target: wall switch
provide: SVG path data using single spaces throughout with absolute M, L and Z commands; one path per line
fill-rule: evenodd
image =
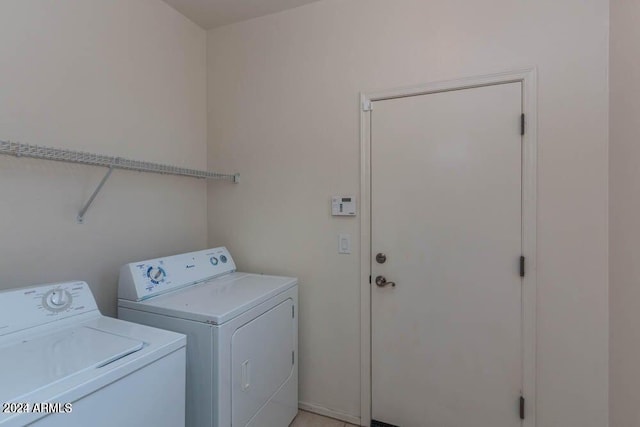
M 339 234 L 339 254 L 351 254 L 351 235 L 349 234 Z

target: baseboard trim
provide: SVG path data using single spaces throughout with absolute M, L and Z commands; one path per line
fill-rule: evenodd
M 360 425 L 361 419 L 358 417 L 340 412 L 329 409 L 321 406 L 309 403 L 303 402 L 299 402 L 299 408 L 305 411 L 311 412 L 320 415 L 340 420 L 351 424 Z

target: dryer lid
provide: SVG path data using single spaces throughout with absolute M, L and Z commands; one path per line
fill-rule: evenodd
M 5 402 L 16 401 L 26 395 L 85 371 L 102 367 L 143 348 L 143 342 L 84 326 L 72 328 L 42 336 L 24 339 L 0 346 L 0 364 L 3 368 L 0 384 L 0 401 Z

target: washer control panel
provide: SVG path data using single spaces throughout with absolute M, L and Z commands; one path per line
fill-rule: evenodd
M 140 301 L 179 288 L 204 281 L 215 277 L 235 271 L 236 267 L 231 255 L 225 247 L 211 249 L 144 261 L 128 264 L 122 267 L 120 273 L 118 297 L 125 300 Z
M 65 282 L 40 285 L 24 288 L 12 289 L 0 292 L 0 336 L 12 332 L 48 323 L 91 311 L 99 311 L 91 290 L 85 282 Z

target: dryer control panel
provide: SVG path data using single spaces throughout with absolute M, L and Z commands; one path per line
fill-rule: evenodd
M 40 285 L 24 288 L 12 289 L 0 292 L 0 336 L 20 330 L 33 327 L 85 313 L 93 311 L 99 312 L 91 290 L 85 282 L 65 282 Z
M 183 287 L 236 271 L 236 267 L 231 255 L 225 247 L 211 249 L 133 263 L 128 264 L 122 267 L 120 272 L 118 298 L 134 301 L 139 301 Z

